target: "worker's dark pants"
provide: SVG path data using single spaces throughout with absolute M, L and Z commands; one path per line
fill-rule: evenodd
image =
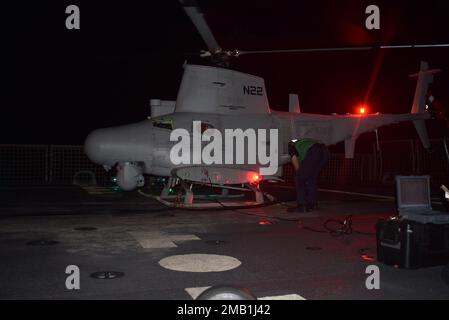
M 298 206 L 315 206 L 317 202 L 317 179 L 320 172 L 327 162 L 329 158 L 329 153 L 324 144 L 314 144 L 308 151 L 305 157 L 301 163 L 299 169 L 296 173 L 295 181 L 297 194 L 297 202 Z

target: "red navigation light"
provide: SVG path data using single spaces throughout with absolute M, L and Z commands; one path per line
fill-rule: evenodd
M 361 114 L 362 115 L 367 114 L 368 110 L 367 106 L 362 104 L 361 106 L 360 104 L 357 108 L 357 113 Z
M 254 173 L 250 173 L 248 177 L 249 182 L 253 184 L 257 184 L 260 180 L 262 178 L 258 175 L 260 174 Z

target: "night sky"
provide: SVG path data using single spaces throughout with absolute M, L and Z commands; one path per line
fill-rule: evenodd
M 2 90 L 1 143 L 52 144 L 82 144 L 87 134 L 95 128 L 125 124 L 145 119 L 150 113 L 149 98 L 175 99 L 182 74 L 182 65 L 186 59 L 190 63 L 208 63 L 195 55 L 206 46 L 177 0 L 151 1 L 110 1 L 86 0 L 22 1 L 18 0 L 2 4 L 2 57 L 2 77 L 6 77 Z M 449 1 L 371 1 L 350 0 L 328 1 L 259 1 L 210 0 L 198 2 L 220 45 L 225 49 L 256 50 L 364 45 L 449 43 Z M 449 100 L 449 48 L 435 49 L 401 49 L 385 51 L 254 55 L 244 56 L 232 61 L 231 68 L 264 77 L 271 108 L 279 110 L 288 110 L 288 93 L 299 93 L 302 112 L 327 114 L 353 112 L 356 105 L 367 97 L 371 110 L 386 113 L 404 113 L 410 111 L 416 81 L 407 77 L 418 70 L 420 60 L 427 60 L 432 67 L 443 69 L 444 73 L 437 75 L 432 91 L 441 105 L 447 108 Z M 365 7 L 370 4 L 379 5 L 381 13 L 381 30 L 370 31 L 365 28 Z M 70 4 L 77 4 L 81 12 L 81 30 L 67 30 L 65 26 L 65 7 Z M 402 137 L 397 127 L 395 131 L 396 137 Z

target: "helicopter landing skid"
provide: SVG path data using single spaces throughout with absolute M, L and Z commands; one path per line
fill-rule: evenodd
M 165 205 L 169 207 L 183 209 L 203 210 L 212 209 L 231 210 L 233 209 L 260 206 L 261 204 L 254 201 L 221 201 L 215 200 L 215 202 L 197 202 L 187 203 L 187 204 L 182 201 L 171 201 L 164 199 L 159 196 L 155 196 L 154 199 Z
M 215 184 L 205 184 L 208 186 L 221 189 L 221 194 L 217 194 L 201 195 L 203 194 L 194 195 L 192 188 L 194 184 L 204 185 L 204 183 L 195 182 L 179 178 L 174 171 L 173 174 L 166 185 L 163 189 L 160 196 L 155 196 L 154 198 L 166 206 L 187 209 L 227 209 L 251 207 L 264 204 L 265 201 L 263 192 L 260 190 L 258 185 L 250 184 L 245 184 L 241 187 Z M 229 194 L 229 190 L 235 190 L 247 192 L 254 192 L 255 197 L 255 201 L 238 201 L 238 198 L 242 198 L 244 194 L 236 194 L 238 195 Z M 184 194 L 170 195 L 173 188 L 177 185 L 183 186 Z M 228 201 L 231 199 L 236 199 L 233 201 Z

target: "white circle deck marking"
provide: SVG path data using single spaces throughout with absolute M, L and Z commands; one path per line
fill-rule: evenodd
M 219 272 L 231 270 L 236 268 L 242 264 L 238 259 L 229 256 L 209 254 L 186 254 L 184 255 L 176 255 L 167 257 L 160 260 L 159 264 L 163 267 L 170 270 L 186 272 Z

